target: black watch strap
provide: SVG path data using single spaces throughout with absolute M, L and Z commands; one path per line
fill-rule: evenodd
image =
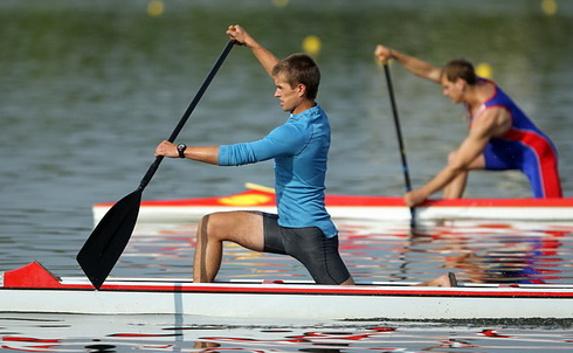
M 185 158 L 185 154 L 184 153 L 187 147 L 185 144 L 179 144 L 178 146 L 177 144 L 177 149 L 179 156 L 179 158 Z

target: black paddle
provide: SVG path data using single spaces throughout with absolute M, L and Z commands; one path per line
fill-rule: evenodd
M 404 177 L 405 181 L 406 191 L 409 192 L 412 190 L 405 150 L 403 141 L 402 136 L 398 114 L 397 107 L 395 100 L 392 81 L 389 68 L 387 62 L 382 66 L 384 66 L 384 70 L 390 98 L 393 114 L 394 122 L 396 130 L 398 140 L 401 159 Z M 416 228 L 416 223 L 415 208 L 410 206 L 410 212 L 411 216 L 410 225 L 412 229 Z
M 143 191 L 157 170 L 164 156 L 158 156 L 147 171 L 136 190 L 123 198 L 112 207 L 101 220 L 83 246 L 76 258 L 82 269 L 95 288 L 99 289 L 113 268 L 128 243 L 137 220 L 142 195 Z M 235 41 L 229 41 L 215 63 L 169 138 L 169 142 L 173 142 L 186 122 L 232 48 Z

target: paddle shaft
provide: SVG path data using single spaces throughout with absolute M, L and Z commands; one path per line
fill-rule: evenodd
M 195 96 L 184 113 L 177 126 L 176 126 L 168 140 L 170 142 L 174 142 L 176 138 L 185 124 L 209 85 L 235 43 L 232 39 L 227 44 L 205 79 Z M 138 190 L 143 191 L 157 170 L 164 157 L 162 156 L 158 156 L 149 168 L 139 184 Z
M 96 226 L 78 254 L 76 258 L 82 269 L 95 288 L 99 289 L 115 265 L 126 246 L 131 236 L 137 220 L 143 191 L 159 167 L 163 157 L 157 157 L 146 173 L 137 189 L 114 204 Z M 169 142 L 173 142 L 186 122 L 233 46 L 234 41 L 229 41 L 193 99 L 169 138 Z
M 390 72 L 388 64 L 384 64 L 384 70 L 389 93 L 390 100 L 393 114 L 394 123 L 396 130 L 403 172 L 406 189 L 407 193 L 412 190 L 411 183 L 405 150 L 402 135 L 398 113 L 397 106 L 395 99 L 392 81 Z M 411 225 L 415 228 L 415 211 L 414 207 L 410 207 L 411 219 Z

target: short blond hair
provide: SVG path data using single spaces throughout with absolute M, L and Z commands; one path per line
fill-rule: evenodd
M 287 81 L 291 87 L 293 87 L 298 84 L 303 84 L 306 88 L 306 98 L 314 100 L 317 96 L 318 92 L 318 88 L 320 81 L 320 71 L 317 64 L 315 62 L 311 57 L 305 54 L 300 54 L 296 53 L 288 56 L 275 65 L 272 70 L 272 75 L 284 74 Z

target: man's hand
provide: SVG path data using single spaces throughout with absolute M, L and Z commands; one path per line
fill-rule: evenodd
M 375 57 L 377 58 L 380 63 L 385 64 L 391 59 L 392 59 L 392 50 L 380 44 L 376 46 L 374 53 Z
M 272 68 L 280 61 L 274 55 L 260 44 L 239 25 L 230 25 L 226 32 L 230 39 L 235 41 L 238 45 L 243 45 L 250 49 L 262 66 L 267 73 L 272 77 Z
M 163 156 L 171 158 L 179 158 L 179 156 L 176 145 L 166 140 L 164 140 L 156 147 L 155 152 L 155 156 Z
M 428 196 L 426 193 L 419 189 L 415 189 L 405 194 L 404 199 L 405 202 L 408 207 L 412 207 L 422 203 L 425 201 Z
M 250 48 L 254 47 L 256 45 L 256 41 L 250 36 L 246 30 L 239 25 L 230 25 L 226 32 L 230 39 L 236 41 L 237 44 L 246 46 Z

